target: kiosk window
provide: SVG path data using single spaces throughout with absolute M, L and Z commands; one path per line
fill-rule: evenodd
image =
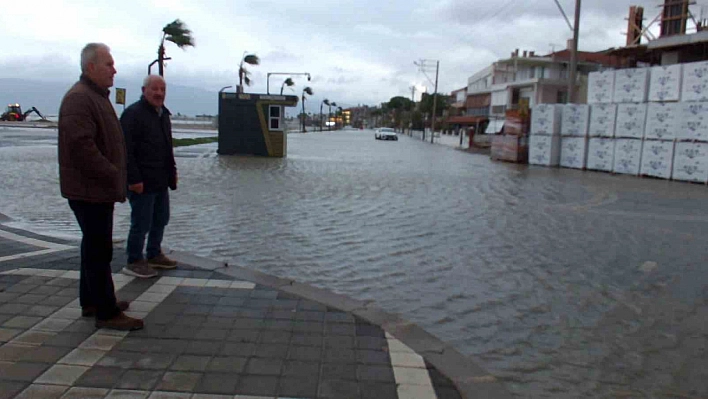
M 283 130 L 281 122 L 282 116 L 282 107 L 275 105 L 269 105 L 269 130 Z

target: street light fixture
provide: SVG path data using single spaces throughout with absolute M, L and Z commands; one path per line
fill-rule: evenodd
M 222 87 L 219 91 L 219 93 L 221 93 L 226 89 L 233 87 L 234 86 L 224 86 L 226 87 Z
M 267 74 L 267 94 L 271 94 L 269 92 L 269 79 L 271 75 L 306 75 L 309 82 L 311 79 L 311 74 L 306 72 L 302 73 L 282 72 L 270 72 L 268 73 Z

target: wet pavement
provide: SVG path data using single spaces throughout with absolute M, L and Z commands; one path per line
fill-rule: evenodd
M 92 318 L 82 318 L 77 297 L 80 259 L 76 242 L 54 239 L 0 226 L 0 398 L 78 398 L 115 398 L 132 399 L 159 398 L 226 399 L 311 398 L 432 399 L 484 397 L 511 397 L 476 365 L 459 363 L 460 356 L 443 344 L 409 323 L 388 324 L 422 352 L 417 352 L 382 327 L 357 315 L 381 312 L 346 298 L 334 296 L 303 285 L 284 284 L 284 290 L 272 286 L 281 279 L 226 267 L 223 263 L 179 253 L 171 254 L 181 262 L 179 267 L 152 279 L 138 279 L 118 273 L 127 258 L 119 255 L 112 264 L 117 297 L 130 302 L 128 315 L 145 319 L 145 329 L 130 332 L 96 329 Z M 452 381 L 424 358 L 426 351 L 461 383 L 462 397 Z M 459 376 L 472 376 L 479 371 L 477 381 L 461 381 Z M 250 276 L 264 284 L 232 277 L 236 275 Z M 331 305 L 349 306 L 354 311 L 346 311 Z M 393 321 L 396 316 L 380 314 Z
M 493 163 L 488 158 L 403 137 L 397 142 L 376 142 L 370 130 L 288 135 L 288 158 L 216 157 L 214 144 L 177 149 L 181 188 L 172 194 L 172 219 L 165 238 L 169 247 L 328 289 L 403 315 L 473 359 L 497 377 L 518 397 L 705 397 L 708 296 L 706 232 L 708 195 L 707 186 L 599 173 Z M 75 234 L 79 230 L 58 190 L 55 147 L 40 137 L 35 145 L 26 137 L 0 129 L 0 178 L 3 183 L 0 211 L 14 218 L 10 225 L 47 233 Z M 116 238 L 127 234 L 129 208 L 124 203 L 116 209 Z

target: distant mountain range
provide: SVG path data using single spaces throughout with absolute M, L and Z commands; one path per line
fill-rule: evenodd
M 62 82 L 0 78 L 0 107 L 3 113 L 7 104 L 14 103 L 19 103 L 24 110 L 35 107 L 42 113 L 48 115 L 57 115 L 61 100 L 67 90 L 72 86 L 75 81 Z M 179 113 L 187 116 L 204 115 L 216 115 L 218 111 L 217 92 L 193 87 L 174 85 L 169 85 L 168 90 L 166 104 L 173 114 Z M 126 87 L 126 97 L 127 105 L 139 99 L 141 82 L 137 81 L 134 82 L 117 82 L 116 87 Z M 115 102 L 115 91 L 111 90 L 111 102 Z M 118 112 L 122 111 L 122 105 L 114 105 Z

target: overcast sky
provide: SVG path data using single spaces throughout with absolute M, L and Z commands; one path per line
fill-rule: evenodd
M 176 18 L 181 18 L 194 33 L 197 46 L 183 51 L 168 42 L 166 54 L 172 58 L 166 70 L 167 82 L 217 91 L 223 86 L 236 85 L 238 64 L 245 50 L 261 57 L 261 65 L 252 68 L 254 84 L 247 92 L 265 92 L 267 72 L 310 72 L 312 81 L 294 75 L 297 86 L 285 93 L 299 95 L 306 84 L 316 92 L 308 105 L 313 112 L 324 97 L 345 106 L 381 103 L 396 95 L 411 96 L 411 85 L 426 86 L 432 93 L 432 86 L 414 64 L 417 59 L 440 60 L 439 92 L 446 92 L 466 86 L 467 78 L 499 58 L 507 58 L 515 48 L 543 54 L 563 48 L 571 32 L 553 0 L 344 0 L 334 1 L 248 0 L 209 1 L 163 0 L 73 0 L 48 0 L 14 4 L 0 12 L 0 34 L 4 43 L 0 58 L 0 78 L 36 79 L 72 82 L 79 76 L 79 53 L 85 43 L 93 41 L 106 42 L 112 49 L 118 71 L 116 86 L 140 79 L 146 72 L 148 64 L 155 59 L 162 27 Z M 643 5 L 649 21 L 659 14 L 659 0 L 583 0 L 580 49 L 593 51 L 623 46 L 629 5 Z M 573 18 L 574 0 L 559 0 L 569 18 Z M 285 76 L 271 76 L 271 92 L 278 91 Z M 699 0 L 693 11 L 699 13 L 708 0 Z M 434 80 L 434 71 L 427 75 Z

